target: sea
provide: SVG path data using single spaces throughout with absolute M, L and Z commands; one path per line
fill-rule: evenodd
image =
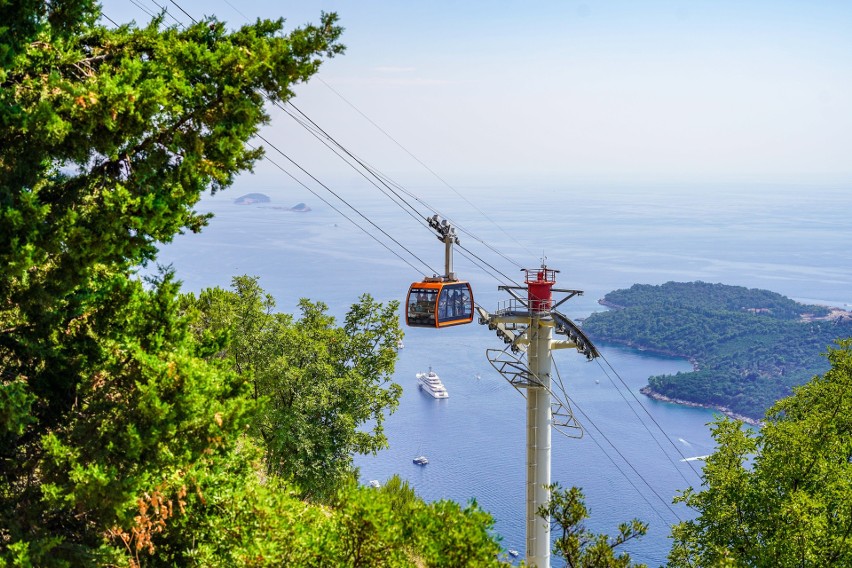
M 607 292 L 637 283 L 660 284 L 669 281 L 701 281 L 772 290 L 802 302 L 852 308 L 852 191 L 849 185 L 821 183 L 610 184 L 548 182 L 451 186 L 438 181 L 407 189 L 410 201 L 426 215 L 436 211 L 456 225 L 463 249 L 455 254 L 454 272 L 471 282 L 477 303 L 491 311 L 510 296 L 497 286 L 522 283 L 522 268 L 548 267 L 558 270 L 556 288 L 584 291 L 559 306 L 559 311 L 578 321 L 603 308 L 598 302 Z M 330 187 L 343 201 L 317 186 L 311 190 L 288 181 L 246 177 L 226 191 L 202 198 L 196 209 L 215 215 L 202 233 L 180 235 L 160 250 L 158 263 L 173 267 L 186 292 L 213 286 L 228 287 L 235 275 L 259 276 L 261 286 L 275 298 L 279 311 L 296 312 L 300 297 L 323 302 L 338 319 L 365 292 L 382 302 L 404 301 L 409 284 L 443 269 L 443 246 L 416 215 L 373 188 L 345 180 Z M 474 501 L 492 515 L 503 549 L 524 552 L 525 399 L 489 363 L 485 350 L 505 348 L 495 333 L 476 323 L 439 330 L 407 328 L 392 381 L 404 387 L 399 407 L 384 423 L 390 448 L 354 459 L 363 484 L 400 475 L 426 500 Z M 559 389 L 583 431 L 553 432 L 552 479 L 563 487 L 582 487 L 590 513 L 589 530 L 614 534 L 619 523 L 636 518 L 649 524 L 648 535 L 622 545 L 635 561 L 658 567 L 666 563 L 671 525 L 695 514 L 671 499 L 687 487 L 700 488 L 702 460 L 681 460 L 709 455 L 714 447 L 709 425 L 719 416 L 714 411 L 654 401 L 638 393 L 650 376 L 691 370 L 687 361 L 601 343 L 601 357 L 591 362 L 572 349 L 556 351 L 553 359 L 564 389 Z M 451 396 L 436 401 L 417 388 L 416 373 L 431 369 L 440 376 Z M 235 205 L 236 198 L 255 191 L 269 196 L 268 203 Z M 430 464 L 420 467 L 411 461 L 417 455 L 427 455 Z M 290 209 L 303 202 L 300 213 Z

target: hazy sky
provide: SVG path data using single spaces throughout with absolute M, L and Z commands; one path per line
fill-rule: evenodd
M 426 164 L 450 182 L 525 179 L 627 181 L 813 181 L 852 182 L 852 2 L 722 1 L 625 1 L 467 2 L 355 1 L 177 0 L 194 17 L 213 14 L 236 27 L 255 17 L 286 17 L 288 28 L 318 19 L 321 9 L 340 14 L 347 53 L 324 64 L 315 82 L 298 88 L 295 103 L 348 147 L 384 171 L 395 176 L 420 175 L 424 169 L 396 147 L 333 91 L 340 94 Z M 292 119 L 276 111 L 268 136 L 312 171 L 346 176 L 328 151 L 305 139 Z M 107 0 L 103 11 L 114 21 L 149 19 L 137 4 L 156 11 L 154 0 Z M 189 20 L 170 0 L 155 0 L 181 21 Z

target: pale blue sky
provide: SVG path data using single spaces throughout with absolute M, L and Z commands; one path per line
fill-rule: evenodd
M 328 88 L 332 87 L 425 163 L 452 183 L 495 180 L 548 179 L 552 181 L 731 181 L 852 182 L 852 2 L 718 1 L 591 2 L 587 1 L 510 2 L 268 1 L 242 0 L 177 1 L 194 18 L 209 13 L 236 26 L 253 17 L 286 17 L 289 26 L 317 20 L 321 10 L 339 12 L 348 53 L 323 65 L 317 81 L 299 88 L 294 102 L 358 154 L 394 177 L 422 176 L 423 170 Z M 336 178 L 350 176 L 327 151 L 305 139 L 291 119 L 277 112 L 267 134 L 308 168 Z M 103 10 L 112 20 L 144 22 L 148 17 L 131 0 L 107 0 Z M 184 22 L 188 19 L 168 0 L 155 0 Z M 133 0 L 154 11 L 154 0 Z

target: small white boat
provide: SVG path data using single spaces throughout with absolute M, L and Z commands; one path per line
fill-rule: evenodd
M 448 398 L 449 396 L 447 391 L 437 374 L 430 368 L 428 373 L 417 373 L 416 376 L 418 380 L 420 388 L 436 399 L 441 399 Z
M 509 550 L 508 551 L 509 555 L 511 555 L 512 557 L 516 557 L 520 554 L 519 553 L 517 550 L 511 549 Z
M 413 459 L 413 463 L 417 464 L 418 465 L 425 465 L 429 463 L 428 459 L 425 455 L 421 455 Z
M 381 486 L 379 481 L 377 480 L 370 480 L 369 483 L 371 487 L 376 488 L 380 488 Z

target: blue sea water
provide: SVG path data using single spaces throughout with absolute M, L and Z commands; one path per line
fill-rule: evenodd
M 559 308 L 571 318 L 581 318 L 603 308 L 596 302 L 609 291 L 639 283 L 698 280 L 769 289 L 801 301 L 852 308 L 852 234 L 848 219 L 852 198 L 849 186 L 783 185 L 589 186 L 549 184 L 535 187 L 471 187 L 414 191 L 477 238 L 461 233 L 462 245 L 511 279 L 521 281 L 519 266 L 536 268 L 544 255 L 549 266 L 560 270 L 557 287 L 586 291 Z M 229 284 L 234 275 L 255 275 L 284 311 L 295 311 L 299 297 L 324 301 L 338 317 L 365 291 L 380 301 L 403 300 L 408 284 L 442 267 L 442 245 L 407 214 L 384 197 L 353 185 L 334 188 L 389 237 L 343 205 L 334 204 L 414 266 L 408 265 L 337 212 L 304 189 L 238 182 L 235 188 L 202 200 L 197 209 L 216 215 L 203 233 L 182 235 L 161 250 L 159 263 L 172 264 L 187 291 Z M 524 550 L 525 401 L 487 362 L 484 350 L 504 345 L 482 325 L 472 325 L 442 330 L 407 329 L 394 378 L 404 389 L 399 408 L 385 423 L 390 449 L 356 459 L 363 482 L 399 474 L 426 500 L 451 499 L 464 503 L 472 499 L 495 517 L 495 528 L 506 549 Z M 700 462 L 681 463 L 680 458 L 707 455 L 714 448 L 707 424 L 715 418 L 712 411 L 655 402 L 638 393 L 649 376 L 690 369 L 687 362 L 601 344 L 602 359 L 590 363 L 572 350 L 556 352 L 555 362 L 585 434 L 580 440 L 553 433 L 552 479 L 562 485 L 583 487 L 591 514 L 589 529 L 613 533 L 620 522 L 636 517 L 650 524 L 649 534 L 624 546 L 636 560 L 655 566 L 665 563 L 670 525 L 691 512 L 669 503 L 676 492 L 699 482 Z M 456 256 L 456 271 L 474 284 L 477 303 L 491 309 L 508 296 L 496 289 L 501 282 L 460 254 Z M 441 376 L 451 398 L 436 401 L 418 390 L 415 374 L 431 367 Z M 269 204 L 235 205 L 232 200 L 249 191 L 270 195 Z M 431 463 L 422 468 L 411 462 L 415 455 L 427 454 Z M 297 214 L 287 208 L 304 201 L 313 210 Z M 402 246 L 434 268 L 423 268 Z M 509 258 L 497 256 L 478 238 Z

